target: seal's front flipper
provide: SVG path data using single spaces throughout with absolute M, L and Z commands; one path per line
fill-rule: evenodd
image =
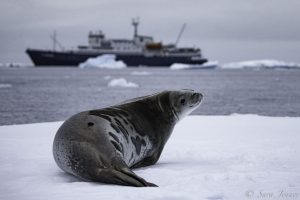
M 158 187 L 158 186 L 152 183 L 146 181 L 142 178 L 137 175 L 128 168 L 124 168 L 120 171 L 123 171 L 121 172 L 135 179 L 140 181 L 141 182 L 147 187 Z
M 98 169 L 98 171 L 96 175 L 97 176 L 93 175 L 92 176 L 95 182 L 96 181 L 112 184 L 116 184 L 129 186 L 142 187 L 157 187 L 157 185 L 148 182 L 138 176 L 128 169 L 124 169 L 120 170 L 105 168 L 107 169 Z

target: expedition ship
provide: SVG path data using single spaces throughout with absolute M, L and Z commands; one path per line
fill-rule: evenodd
M 77 66 L 81 63 L 92 57 L 95 57 L 106 54 L 113 54 L 116 56 L 116 60 L 121 60 L 128 66 L 136 67 L 137 66 L 169 66 L 175 63 L 194 64 L 202 64 L 208 61 L 201 56 L 201 50 L 198 48 L 178 48 L 177 45 L 180 38 L 185 28 L 185 24 L 183 25 L 176 41 L 174 44 L 169 44 L 165 45 L 160 42 L 155 42 L 152 37 L 140 35 L 138 33 L 138 26 L 139 22 L 137 18 L 132 21 L 134 28 L 134 32 L 133 39 L 106 39 L 106 38 L 102 31 L 94 32 L 90 32 L 88 36 L 88 45 L 79 45 L 76 50 L 64 50 L 62 47 L 61 50 L 56 50 L 56 44 L 60 44 L 56 39 L 55 35 L 52 37 L 54 45 L 53 50 L 25 49 L 35 66 Z

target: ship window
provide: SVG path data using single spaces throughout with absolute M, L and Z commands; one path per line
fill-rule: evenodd
M 143 38 L 141 36 L 140 41 L 143 42 Z

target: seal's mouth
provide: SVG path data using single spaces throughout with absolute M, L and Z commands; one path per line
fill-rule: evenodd
M 202 100 L 203 96 L 201 93 L 193 93 L 191 96 L 191 105 L 188 107 L 194 107 L 199 105 Z

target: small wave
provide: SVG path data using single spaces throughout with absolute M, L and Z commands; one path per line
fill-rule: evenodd
M 146 71 L 134 71 L 130 73 L 132 74 L 130 75 L 144 76 L 150 75 L 153 73 Z
M 178 70 L 195 69 L 214 69 L 218 67 L 219 65 L 218 61 L 212 61 L 202 64 L 187 64 L 179 63 L 175 63 L 170 66 L 170 69 L 174 70 Z
M 108 75 L 106 76 L 104 76 L 104 80 L 110 80 L 112 77 Z
M 11 88 L 13 86 L 10 84 L 0 84 L 0 88 Z

